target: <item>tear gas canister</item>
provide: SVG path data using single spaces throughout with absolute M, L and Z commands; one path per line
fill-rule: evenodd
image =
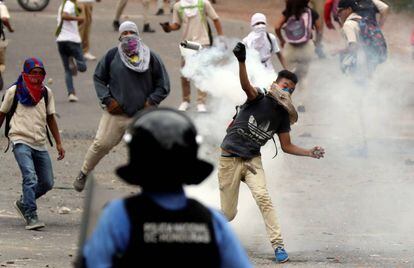
M 196 42 L 188 41 L 189 40 L 185 40 L 181 42 L 180 45 L 185 48 L 195 50 L 200 50 L 202 47 L 202 45 Z

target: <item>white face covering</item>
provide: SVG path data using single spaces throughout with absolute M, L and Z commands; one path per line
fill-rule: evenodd
M 256 33 L 265 33 L 266 31 L 266 25 L 262 24 L 260 24 L 252 26 L 253 31 Z

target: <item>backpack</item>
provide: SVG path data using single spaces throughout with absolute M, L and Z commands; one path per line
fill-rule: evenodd
M 182 7 L 181 4 L 178 11 L 179 15 L 179 16 L 182 20 L 184 17 L 184 9 L 197 7 L 199 11 L 199 15 L 200 15 L 203 25 L 206 25 L 207 30 L 209 39 L 209 43 L 210 47 L 213 43 L 213 40 L 212 31 L 209 23 L 206 16 L 204 0 L 198 0 L 198 1 L 197 5 Z
M 306 42 L 311 39 L 312 31 L 312 18 L 311 9 L 307 8 L 305 12 L 304 11 L 298 20 L 294 15 L 289 17 L 284 25 L 283 29 L 285 33 L 285 37 L 287 42 L 293 44 L 301 44 Z
M 357 4 L 355 12 L 362 17 L 372 21 L 372 23 L 373 23 L 377 24 L 376 15 L 379 11 L 377 7 L 372 0 L 357 0 L 356 3 Z
M 354 20 L 358 22 L 360 30 L 360 39 L 363 45 L 363 47 L 368 58 L 376 63 L 383 63 L 387 58 L 387 46 L 386 41 L 383 34 L 381 30 L 377 24 L 371 20 L 363 17 L 362 19 Z
M 6 153 L 8 150 L 10 146 L 10 137 L 9 139 L 10 123 L 12 118 L 17 108 L 18 102 L 17 94 L 16 93 L 13 99 L 12 105 L 9 111 L 6 115 L 5 125 L 4 130 L 4 135 L 8 140 L 8 144 L 4 152 Z M 48 126 L 46 124 L 46 130 L 47 138 L 49 142 L 51 147 L 53 147 L 53 143 L 51 138 L 50 135 Z M 48 92 L 47 88 L 44 92 L 43 97 L 45 101 L 45 105 L 46 109 L 47 109 L 49 97 L 48 99 Z M 3 95 L 2 100 L 3 103 L 4 99 L 5 95 Z

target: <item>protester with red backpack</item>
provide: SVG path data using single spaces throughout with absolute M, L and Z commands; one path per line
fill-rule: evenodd
M 310 62 L 315 57 L 315 46 L 319 46 L 322 38 L 321 22 L 316 11 L 308 7 L 308 0 L 286 0 L 286 8 L 282 13 L 282 15 L 275 25 L 275 31 L 280 41 L 283 51 L 283 55 L 286 60 L 289 70 L 294 72 L 298 76 L 299 80 L 303 80 L 308 71 Z M 304 105 L 298 105 L 298 112 L 304 112 L 305 110 Z M 315 43 L 312 39 L 312 30 L 316 29 L 316 34 Z M 304 100 L 304 95 L 300 97 Z M 283 29 L 284 35 L 281 34 Z M 301 91 L 303 87 L 303 83 L 301 87 Z

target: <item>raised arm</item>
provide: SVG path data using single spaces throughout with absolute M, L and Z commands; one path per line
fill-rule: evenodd
M 256 89 L 251 85 L 249 80 L 245 63 L 246 57 L 246 51 L 245 46 L 243 43 L 239 42 L 235 47 L 233 50 L 234 55 L 235 55 L 239 62 L 239 77 L 241 86 L 243 90 L 246 94 L 248 100 L 253 100 L 257 97 L 258 93 Z

